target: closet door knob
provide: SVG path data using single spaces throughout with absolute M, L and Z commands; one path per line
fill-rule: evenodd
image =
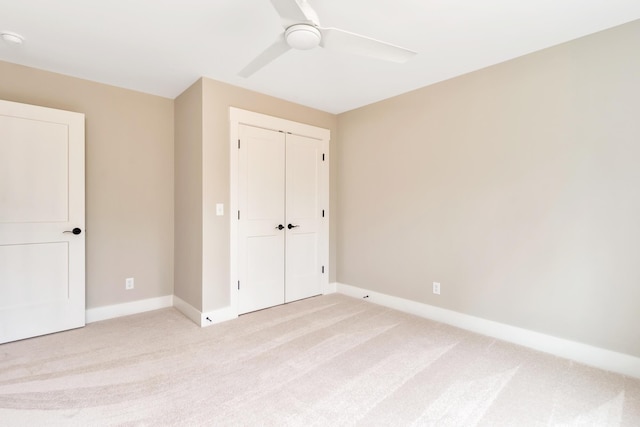
M 81 234 L 82 230 L 81 229 L 76 227 L 72 230 L 67 230 L 62 232 L 65 233 L 71 233 L 75 235 L 77 235 Z
M 282 224 L 280 224 L 276 227 L 275 227 L 276 229 L 281 230 L 285 228 Z
M 295 228 L 300 226 L 298 225 L 296 225 L 288 224 L 287 228 L 290 229 Z

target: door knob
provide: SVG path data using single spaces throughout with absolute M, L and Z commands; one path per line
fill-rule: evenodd
M 285 228 L 282 224 L 280 224 L 276 227 L 275 227 L 276 229 L 281 230 Z
M 299 227 L 299 225 L 296 225 L 288 224 L 287 228 L 289 229 L 293 229 L 294 228 Z
M 67 230 L 62 232 L 65 233 L 71 233 L 75 235 L 77 235 L 81 234 L 82 230 L 81 229 L 76 227 L 72 230 Z

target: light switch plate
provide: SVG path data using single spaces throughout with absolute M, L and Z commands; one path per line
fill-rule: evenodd
M 216 215 L 219 216 L 223 216 L 224 214 L 224 204 L 222 203 L 217 203 L 216 206 Z

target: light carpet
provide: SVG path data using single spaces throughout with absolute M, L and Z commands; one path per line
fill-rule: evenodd
M 163 426 L 222 426 L 226 425 L 269 426 L 345 425 L 454 426 L 640 426 L 640 381 L 586 366 L 341 295 L 327 295 L 252 313 L 222 324 L 201 329 L 172 308 L 90 324 L 81 329 L 0 345 L 0 426 Z

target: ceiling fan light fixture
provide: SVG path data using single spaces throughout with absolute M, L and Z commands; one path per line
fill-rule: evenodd
M 7 31 L 3 31 L 0 33 L 0 37 L 6 42 L 19 45 L 23 43 L 24 39 L 21 35 L 13 32 Z
M 287 28 L 285 32 L 285 37 L 288 45 L 294 49 L 305 50 L 311 49 L 316 47 L 320 44 L 321 38 L 321 34 L 319 30 L 312 25 L 306 24 L 297 24 Z

